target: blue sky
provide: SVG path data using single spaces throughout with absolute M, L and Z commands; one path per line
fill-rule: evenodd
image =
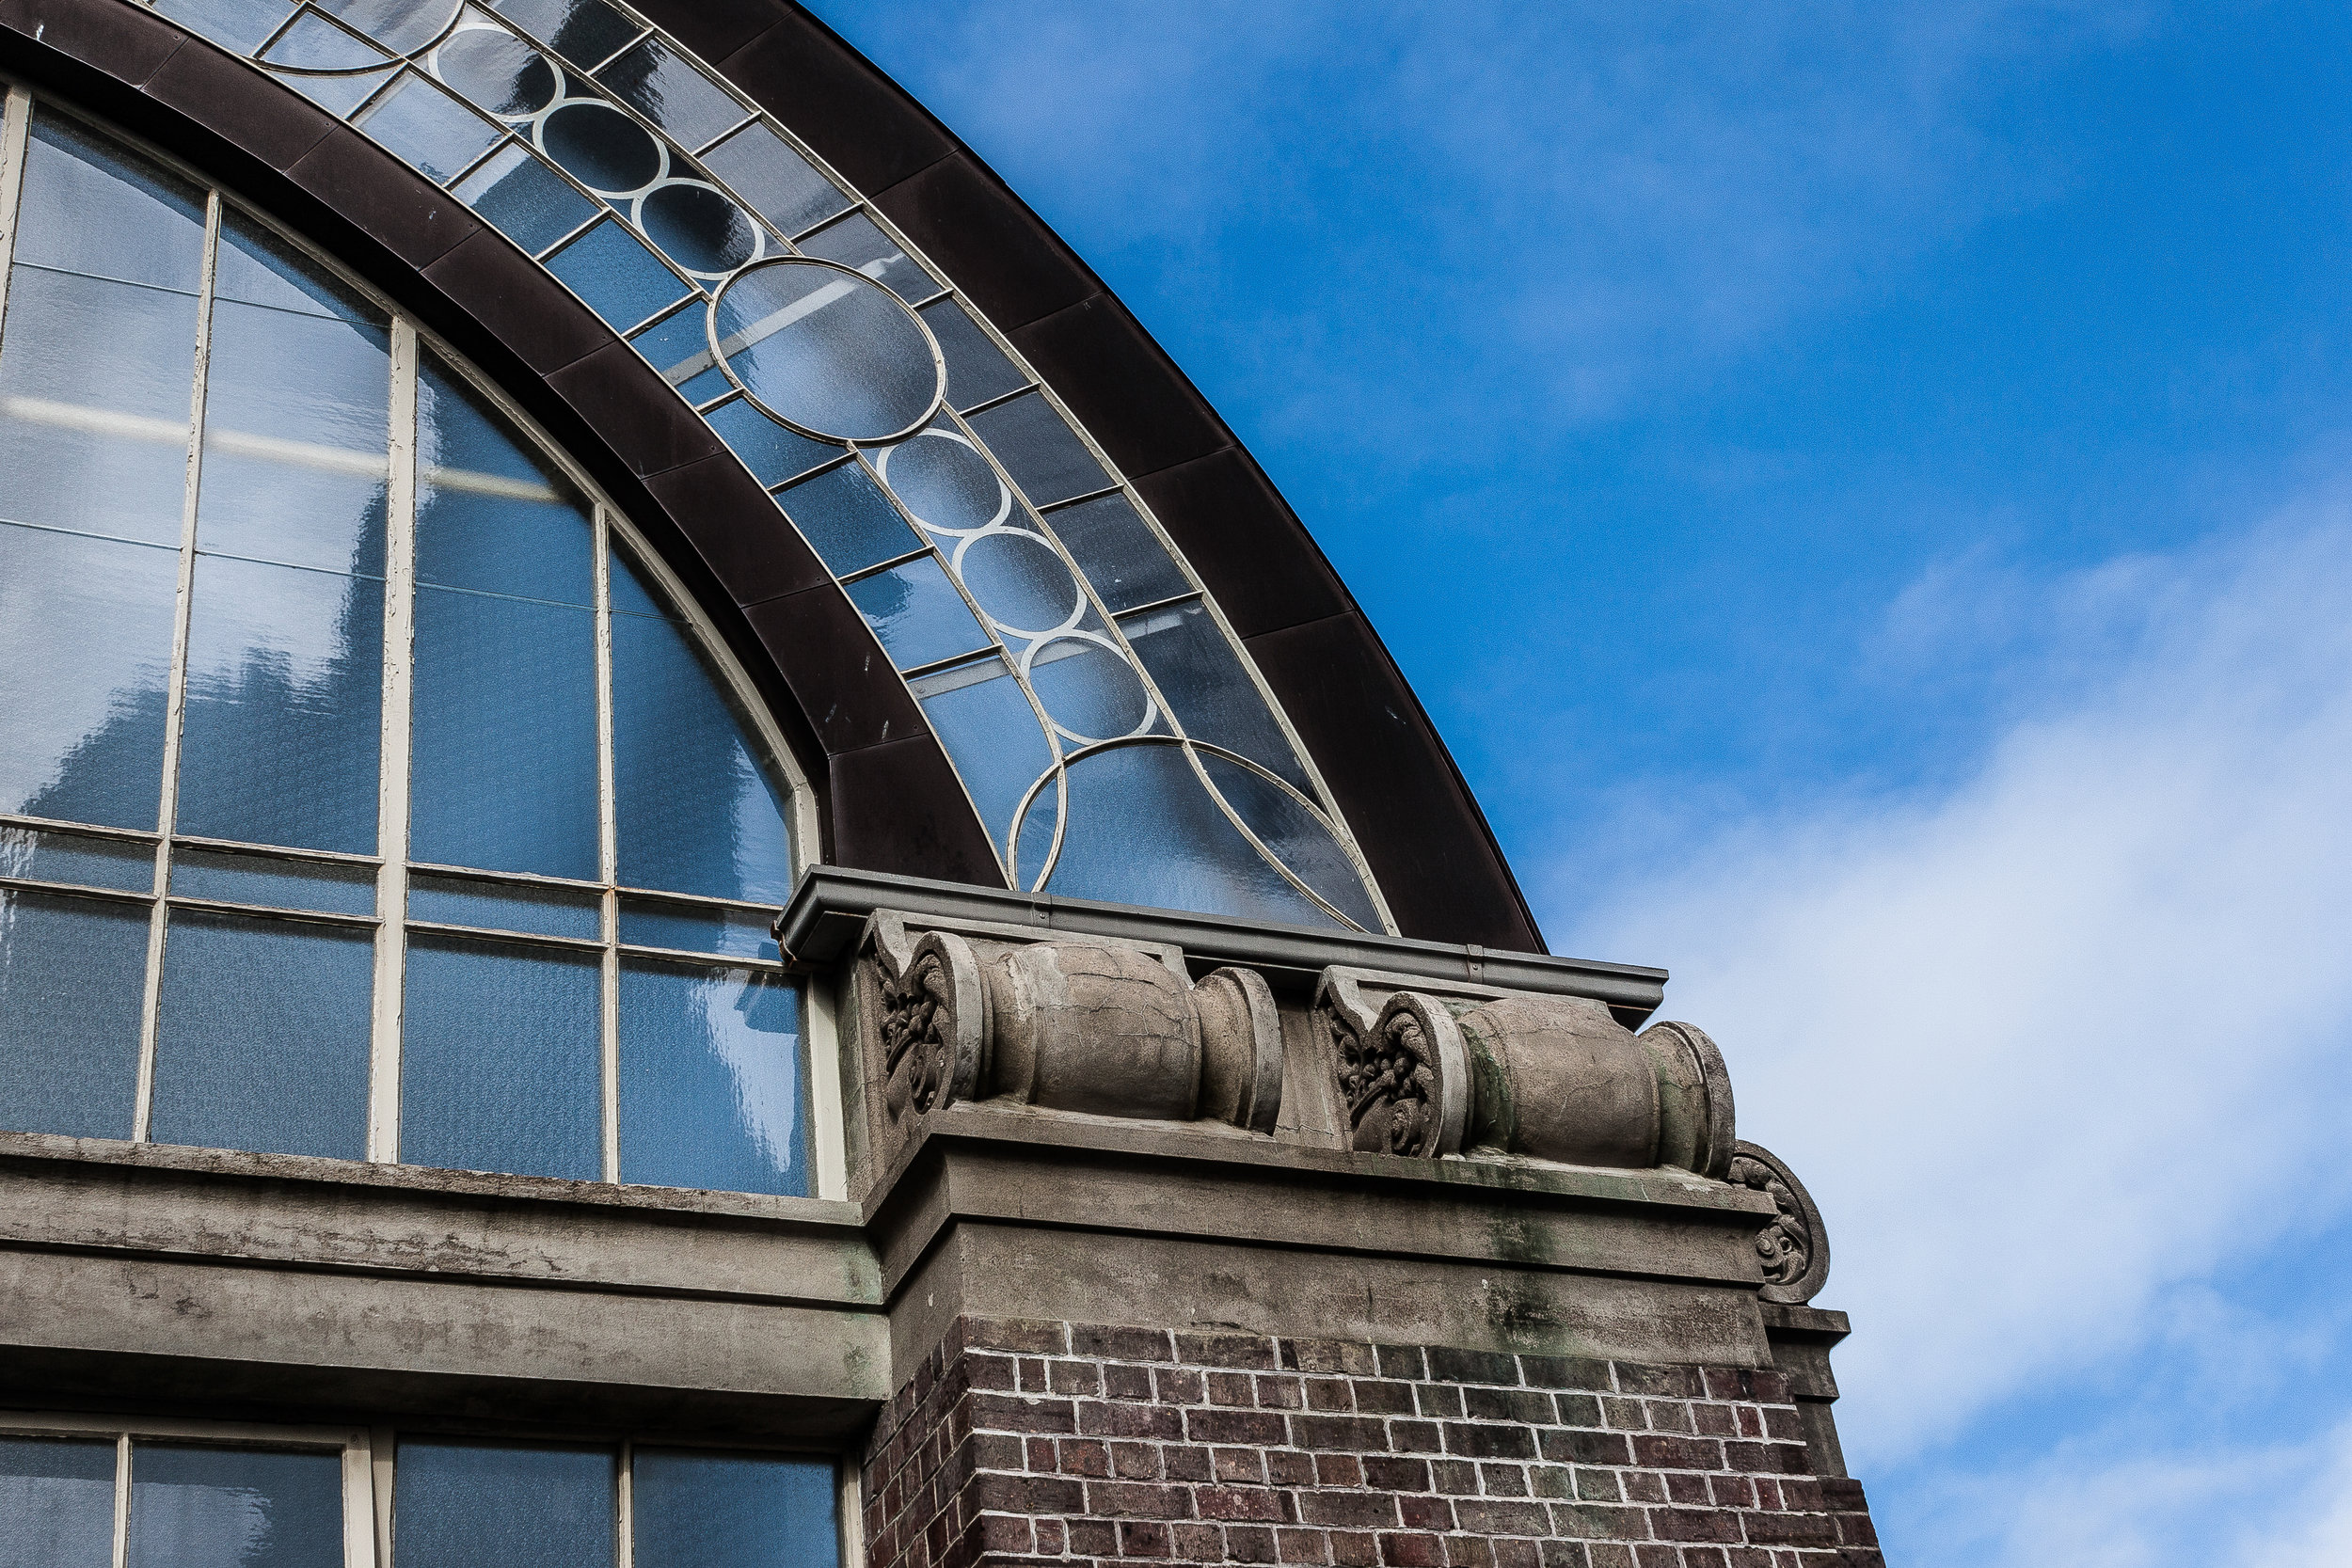
M 1328 551 L 1425 700 L 1503 839 L 1555 950 L 1671 966 L 1669 1011 L 1709 1027 L 1732 1061 L 1744 1132 L 1790 1157 L 1830 1213 L 1838 1268 L 1823 1302 L 1853 1312 L 1840 1422 L 1896 1560 L 1909 1564 L 2277 1565 L 2352 1558 L 2352 1171 L 2338 1152 L 2352 1109 L 2352 14 L 2319 5 L 1813 4 L 1670 5 L 819 0 L 816 8 L 962 134 L 1102 273 L 1239 431 Z

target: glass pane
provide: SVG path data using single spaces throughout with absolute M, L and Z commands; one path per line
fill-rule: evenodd
M 132 1137 L 149 921 L 147 909 L 136 904 L 0 891 L 0 1127 L 19 1131 L 119 1139 Z
M 1062 850 L 1045 887 L 1057 895 L 1327 927 L 1338 924 L 1302 895 L 1261 857 L 1209 798 L 1178 745 L 1146 743 L 1111 749 L 1070 766 L 1070 823 Z
M 667 132 L 677 143 L 691 150 L 701 147 L 746 118 L 746 110 L 700 71 L 658 39 L 646 39 L 596 71 L 597 79 L 616 96 Z
M 1205 754 L 1201 760 L 1212 783 L 1248 827 L 1286 867 L 1366 930 L 1381 931 L 1382 926 L 1359 872 L 1336 836 L 1294 797 L 1260 774 L 1222 758 Z
M 159 820 L 162 751 L 179 565 L 175 552 L 0 524 L 0 812 L 153 831 Z
M 594 204 L 524 147 L 509 145 L 466 177 L 453 190 L 459 198 L 524 250 L 535 255 L 575 230 L 598 210 Z
M 921 323 L 880 286 L 856 273 L 788 258 L 770 261 L 737 275 L 711 306 L 720 348 L 736 378 L 766 410 L 809 432 L 845 441 L 885 439 L 928 420 L 940 394 L 940 370 Z
M 1123 494 L 1113 494 L 1050 513 L 1045 518 L 1105 604 L 1115 612 L 1187 594 L 1194 591 L 1166 548 Z
M 849 205 L 849 198 L 765 124 L 754 123 L 735 134 L 702 156 L 707 166 L 784 235 L 794 235 Z
M 1026 530 L 1003 530 L 967 540 L 958 547 L 954 558 L 967 590 L 992 622 L 1017 642 L 1084 626 L 1102 626 L 1078 584 L 1052 543 Z
M 622 965 L 620 1027 L 621 1070 L 621 1180 L 630 1183 L 790 1195 L 807 1193 L 798 989 L 783 976 L 630 959 Z
M 0 875 L 29 879 L 141 892 L 152 889 L 154 847 L 135 842 L 14 827 L 0 827 Z
M 952 299 L 939 299 L 920 309 L 948 365 L 948 405 L 960 411 L 1026 385 L 1026 378 L 977 324 L 962 305 Z
M 942 422 L 898 445 L 875 452 L 874 465 L 909 513 L 930 530 L 944 532 L 969 531 L 1003 523 L 1011 517 L 1015 505 L 1010 492 L 981 452 L 952 424 Z
M 156 10 L 182 25 L 241 55 L 250 55 L 284 19 L 293 7 L 290 0 L 155 0 Z
M 911 303 L 925 300 L 941 292 L 944 287 L 934 276 L 911 259 L 865 214 L 857 212 L 800 242 L 800 248 L 807 254 L 845 264 L 878 281 Z
M 715 187 L 704 182 L 680 180 L 660 185 L 642 199 L 636 215 L 646 236 L 677 264 L 691 272 L 714 280 L 758 258 L 768 246 L 765 234 L 751 215 Z
M 639 1448 L 634 1450 L 631 1482 L 633 1561 L 640 1568 L 834 1568 L 839 1555 L 834 1467 L 821 1461 Z
M 1001 856 L 1022 796 L 1052 763 L 1047 742 L 1029 702 L 1001 660 L 993 657 L 924 676 L 912 684 L 930 722 L 970 794 Z
M 596 892 L 497 883 L 418 873 L 410 879 L 407 899 L 409 920 L 596 941 L 601 938 L 602 898 Z
M 608 218 L 547 260 L 546 268 L 617 331 L 627 332 L 687 293 L 687 286 L 614 219 Z
M 635 336 L 631 342 L 656 370 L 691 404 L 707 403 L 728 393 L 733 388 L 710 349 L 707 329 L 707 312 L 698 305 L 691 304 Z
M 258 57 L 265 63 L 308 71 L 358 71 L 389 59 L 389 53 L 314 15 L 302 15 Z M 287 80 L 299 90 L 309 92 L 314 87 L 337 86 L 334 81 L 321 82 L 294 77 Z M 347 112 L 358 99 L 341 100 L 348 105 L 338 113 Z M 341 84 L 348 87 L 353 79 L 344 77 Z
M 588 69 L 599 64 L 644 30 L 600 0 L 495 0 L 495 9 L 548 45 L 572 63 Z
M 14 257 L 15 262 L 92 275 L 193 294 L 200 284 L 204 198 L 200 191 L 44 108 L 36 113 L 29 134 Z
M 539 125 L 537 136 L 540 149 L 587 188 L 612 198 L 644 189 L 660 177 L 667 166 L 667 154 L 658 138 L 621 111 L 597 100 L 584 87 L 578 96 L 555 109 Z
M 421 586 L 416 594 L 411 784 L 411 857 L 435 863 L 594 879 L 599 869 L 596 619 L 591 610 Z
M 173 913 L 167 934 L 158 1025 L 151 1134 L 156 1142 L 356 1160 L 366 1157 L 373 938 L 367 930 L 181 911 Z
M 589 509 L 556 470 L 485 400 L 436 361 L 427 359 L 420 375 L 418 577 L 422 583 L 592 608 L 595 601 L 592 520 Z
M 374 868 L 182 847 L 174 851 L 169 882 L 171 894 L 183 897 L 358 915 L 373 913 L 376 875 Z
M 1120 621 L 1120 626 L 1179 722 L 1191 737 L 1211 742 L 1248 757 L 1281 776 L 1303 793 L 1312 793 L 1307 776 L 1274 716 L 1227 638 L 1198 601 Z
M 177 546 L 183 531 L 197 307 L 194 297 L 145 287 L 19 266 L 12 269 L 5 336 L 0 338 L 0 518 Z
M 928 555 L 847 586 L 849 596 L 872 627 L 898 669 L 911 669 L 986 648 L 989 641 L 936 561 Z
M 403 1441 L 398 1446 L 393 1486 L 393 1538 L 397 1568 L 612 1568 L 615 1559 L 616 1457 L 611 1449 L 540 1448 L 475 1443 Z
M 377 580 L 207 556 L 196 562 L 177 825 L 196 836 L 365 854 L 376 849 L 380 732 L 383 584 Z
M 1079 741 L 1104 740 L 1148 732 L 1153 725 L 1156 711 L 1144 686 L 1123 656 L 1099 644 L 1066 638 L 1041 645 L 1027 663 L 1031 685 L 1050 719 Z
M 684 627 L 675 622 L 616 613 L 612 618 L 613 722 L 620 880 L 627 885 L 779 905 L 789 895 L 792 875 L 791 845 L 785 812 L 786 791 L 771 773 L 719 675 L 702 657 Z M 628 568 L 616 554 L 612 564 L 616 584 Z
M 111 1568 L 116 1459 L 114 1442 L 0 1437 L 0 1568 Z
M 1109 485 L 1108 475 L 1040 392 L 1030 392 L 970 416 L 968 421 L 1033 504 L 1041 507 Z
M 446 182 L 473 163 L 500 135 L 499 130 L 428 79 L 410 71 L 353 123 L 388 150 L 436 182 Z
M 746 911 L 624 896 L 619 907 L 619 941 L 624 944 L 739 957 L 773 959 L 778 956 L 770 916 Z
M 428 44 L 449 25 L 459 8 L 458 0 L 315 0 L 320 8 L 395 54 L 411 54 Z
M 401 1079 L 401 1160 L 409 1164 L 596 1180 L 602 1172 L 600 970 L 596 958 L 538 948 L 413 934 L 406 959 Z
M 782 490 L 777 499 L 787 515 L 836 575 L 845 575 L 920 548 L 921 543 L 864 467 L 852 460 Z
M 819 464 L 839 457 L 841 449 L 813 441 L 775 422 L 746 400 L 737 400 L 705 415 L 706 420 L 764 485 L 775 485 Z
M 134 1441 L 127 1560 L 132 1568 L 342 1568 L 342 1457 L 333 1452 L 283 1452 Z
M 462 26 L 434 52 L 431 65 L 441 80 L 457 93 L 488 113 L 507 119 L 526 119 L 551 105 L 562 92 L 558 68 L 540 52 L 506 29 L 492 24 Z M 469 24 L 482 22 L 478 14 L 467 18 Z

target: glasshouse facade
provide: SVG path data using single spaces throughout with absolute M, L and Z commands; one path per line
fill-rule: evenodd
M 1793 1172 L 1737 1132 L 1725 1057 L 1699 1027 L 1662 1021 L 1663 970 L 1551 957 L 1445 748 L 1348 594 L 1245 449 L 1087 266 L 919 104 L 790 0 L 0 0 L 0 1568 L 923 1568 L 1076 1560 L 1557 1568 L 1878 1562 L 1866 1505 L 1836 1443 L 1823 1222 Z

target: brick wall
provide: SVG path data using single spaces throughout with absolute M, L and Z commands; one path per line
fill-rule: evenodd
M 882 1414 L 864 1465 L 867 1568 L 946 1568 L 1120 1559 L 1192 1563 L 1293 1563 L 1360 1568 L 1853 1568 L 1882 1564 L 1859 1484 L 1816 1475 L 1782 1374 L 1418 1347 L 961 1318 Z

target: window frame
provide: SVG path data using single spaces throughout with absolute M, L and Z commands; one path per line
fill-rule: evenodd
M 818 797 L 765 700 L 697 597 L 566 449 L 469 359 L 322 247 L 215 176 L 71 102 L 0 71 L 0 332 L 4 332 L 30 130 L 36 107 L 122 147 L 204 193 L 205 264 L 191 404 L 189 481 L 185 487 L 158 827 L 125 829 L 7 813 L 0 827 L 149 846 L 156 855 L 155 874 L 146 892 L 0 876 L 0 890 L 148 907 L 150 924 L 131 1143 L 150 1145 L 166 932 L 172 910 L 315 924 L 374 933 L 365 1164 L 400 1165 L 400 1062 L 404 980 L 409 932 L 600 955 L 602 1183 L 619 1184 L 619 985 L 623 964 L 639 958 L 800 978 L 800 1059 L 812 1200 L 847 1198 L 848 1161 L 834 998 L 808 967 L 783 960 L 660 948 L 620 942 L 623 900 L 660 900 L 773 915 L 771 907 L 618 882 L 612 683 L 611 562 L 619 548 L 674 610 L 741 721 L 741 731 L 786 792 L 792 877 L 821 862 Z M 383 312 L 389 324 L 391 391 L 377 853 L 370 855 L 265 846 L 183 833 L 176 829 L 177 765 L 185 696 L 196 502 L 208 375 L 212 273 L 224 218 L 232 214 L 296 252 Z M 408 858 L 415 566 L 417 396 L 426 357 L 486 404 L 580 494 L 591 514 L 596 587 L 600 882 L 417 863 Z M 189 896 L 170 890 L 172 852 L 184 848 L 374 871 L 378 885 L 374 912 L 356 916 Z M 410 920 L 405 895 L 412 874 L 444 874 L 500 886 L 558 888 L 598 895 L 602 926 L 594 942 Z

